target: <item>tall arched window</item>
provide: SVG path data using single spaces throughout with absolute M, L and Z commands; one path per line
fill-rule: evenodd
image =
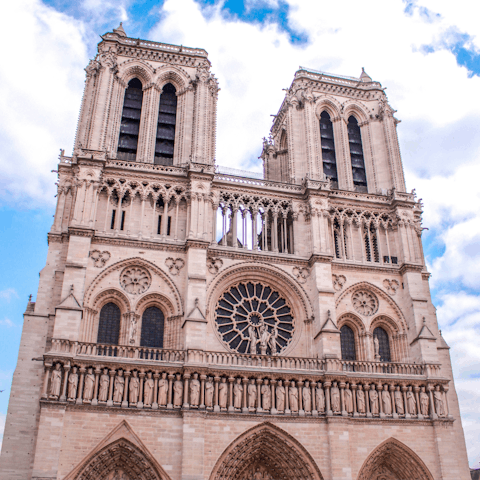
M 345 325 L 340 328 L 341 352 L 343 360 L 356 360 L 355 341 L 354 332 L 349 326 Z
M 348 126 L 347 126 L 349 142 L 353 179 L 353 183 L 358 191 L 367 192 L 367 182 L 365 166 L 360 128 L 357 120 L 354 116 L 350 116 L 348 120 Z
M 135 161 L 137 152 L 138 141 L 143 95 L 142 85 L 139 79 L 133 78 L 128 84 L 125 94 L 121 121 L 119 141 L 117 153 L 117 158 L 130 161 Z
M 170 82 L 163 87 L 163 91 L 160 96 L 160 100 L 158 120 L 155 149 L 155 155 L 154 164 L 173 165 L 173 161 L 175 134 L 177 99 L 175 87 Z
M 102 307 L 100 314 L 98 330 L 97 343 L 104 344 L 118 345 L 119 341 L 120 323 L 121 313 L 119 307 L 113 303 L 108 303 Z
M 374 339 L 378 339 L 379 353 L 380 357 L 380 361 L 385 362 L 390 362 L 391 360 L 390 348 L 389 339 L 387 332 L 381 327 L 376 327 L 373 333 Z
M 336 160 L 333 130 L 333 126 L 329 115 L 326 111 L 322 111 L 320 118 L 320 124 L 321 142 L 323 166 L 323 171 L 326 176 L 331 178 L 332 182 L 338 182 Z
M 146 309 L 143 314 L 142 318 L 141 341 L 141 346 L 163 348 L 164 326 L 164 313 L 157 307 L 153 306 Z

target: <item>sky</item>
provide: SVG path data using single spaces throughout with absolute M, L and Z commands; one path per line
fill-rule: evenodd
M 424 204 L 424 248 L 431 277 L 430 284 L 440 326 L 450 349 L 471 467 L 480 467 L 480 206 L 480 134 L 480 24 L 472 0 L 364 0 L 308 0 L 46 0 L 17 0 L 3 4 L 0 37 L 4 46 L 0 68 L 0 220 L 2 226 L 0 268 L 0 326 L 0 437 L 3 431 L 12 376 L 16 363 L 24 312 L 29 294 L 37 294 L 39 272 L 46 262 L 47 237 L 55 207 L 55 172 L 59 149 L 72 150 L 88 60 L 95 56 L 99 35 L 112 30 L 122 21 L 128 36 L 207 49 L 219 88 L 216 164 L 260 172 L 261 138 L 268 135 L 272 120 L 299 66 L 358 78 L 363 67 L 373 79 L 382 83 L 399 120 L 398 132 L 408 191 L 414 188 Z

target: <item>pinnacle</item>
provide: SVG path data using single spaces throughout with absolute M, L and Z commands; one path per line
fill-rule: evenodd
M 124 22 L 120 22 L 119 28 L 113 29 L 113 33 L 115 33 L 120 36 L 127 37 L 127 35 L 122 25 L 123 23 Z
M 372 78 L 366 73 L 363 67 L 362 68 L 362 72 L 360 76 L 360 80 L 363 82 L 372 82 Z

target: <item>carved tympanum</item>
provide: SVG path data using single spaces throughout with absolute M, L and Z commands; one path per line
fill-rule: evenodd
M 258 283 L 249 282 L 245 283 L 241 282 L 230 288 L 220 296 L 215 311 L 215 317 L 218 333 L 225 344 L 232 350 L 242 353 L 275 355 L 283 351 L 292 340 L 295 324 L 292 309 L 287 300 L 269 286 Z
M 354 307 L 356 311 L 362 315 L 366 316 L 370 316 L 376 313 L 378 309 L 378 301 L 375 295 L 367 291 L 361 290 L 356 292 L 352 296 L 352 302 Z
M 144 293 L 151 285 L 151 277 L 149 273 L 145 268 L 139 267 L 126 267 L 120 275 L 120 284 L 127 293 L 135 295 Z

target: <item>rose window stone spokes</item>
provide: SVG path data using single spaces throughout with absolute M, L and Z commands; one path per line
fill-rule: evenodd
M 375 295 L 367 291 L 356 291 L 352 296 L 352 302 L 354 307 L 357 312 L 365 316 L 370 316 L 376 313 L 378 309 L 378 301 Z
M 282 352 L 292 340 L 294 329 L 294 319 L 291 306 L 280 294 L 269 286 L 260 283 L 248 282 L 241 282 L 229 288 L 218 300 L 215 312 L 215 319 L 218 333 L 223 342 L 232 350 L 241 353 L 277 355 Z
M 148 271 L 141 267 L 128 267 L 123 270 L 120 276 L 120 283 L 122 287 L 127 293 L 135 295 L 144 293 L 150 286 L 151 282 L 151 277 Z

